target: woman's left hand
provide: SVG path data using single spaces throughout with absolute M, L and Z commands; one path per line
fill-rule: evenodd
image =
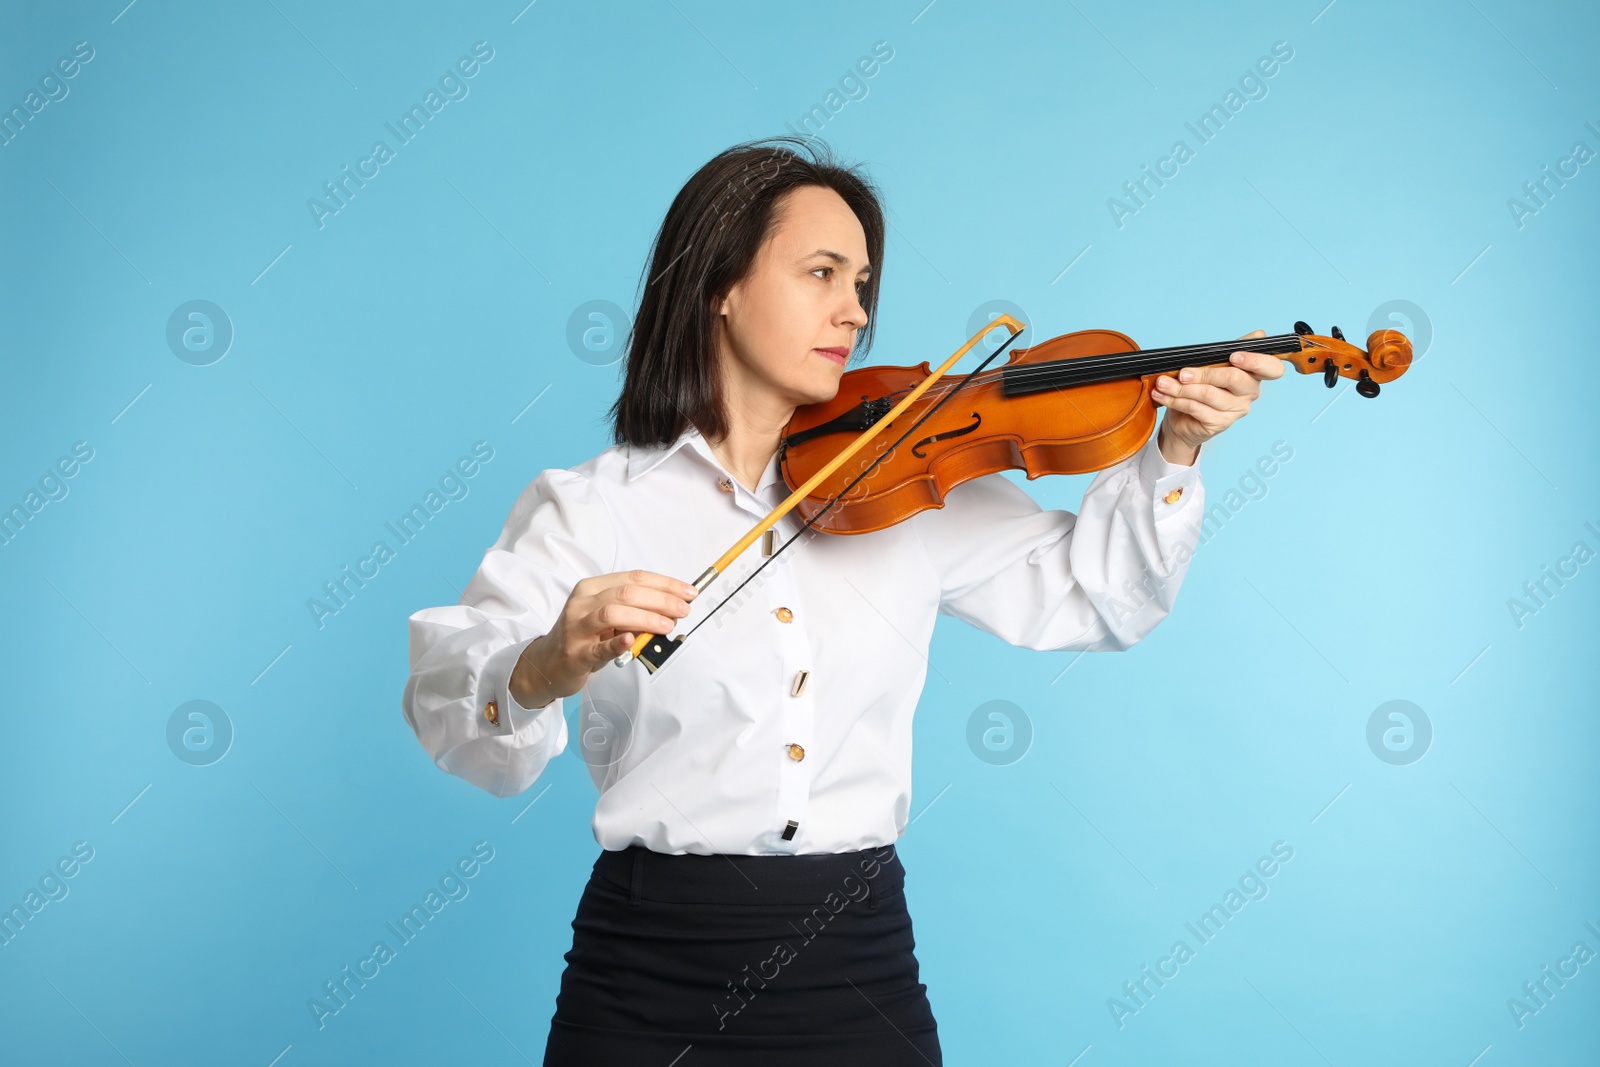
M 1262 353 L 1234 351 L 1227 366 L 1213 365 L 1180 369 L 1177 381 L 1166 375 L 1158 376 L 1153 395 L 1155 402 L 1169 408 L 1158 433 L 1158 446 L 1169 462 L 1188 465 L 1194 462 L 1200 445 L 1248 413 L 1251 402 L 1259 396 L 1261 380 L 1280 378 L 1284 372 L 1283 361 L 1276 356 Z M 1259 328 L 1240 339 L 1250 339 L 1266 336 Z

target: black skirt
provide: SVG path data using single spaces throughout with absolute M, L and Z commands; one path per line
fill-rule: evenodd
M 620 1067 L 712 1067 L 716 1065 L 921 1067 L 942 1065 L 936 1025 L 919 973 L 904 892 L 904 869 L 893 845 L 847 853 L 782 856 L 659 854 L 639 846 L 601 853 L 580 899 L 545 1054 L 544 1067 L 605 1064 Z

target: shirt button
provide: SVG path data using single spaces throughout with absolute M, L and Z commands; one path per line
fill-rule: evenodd
M 725 477 L 719 480 L 719 488 L 726 493 L 730 493 L 734 492 L 731 480 Z
M 1167 503 L 1172 504 L 1177 502 L 1181 497 L 1183 490 L 1181 486 L 1166 493 L 1163 499 Z
M 805 755 L 803 747 L 798 744 L 791 743 L 787 746 L 789 755 L 792 760 L 797 761 L 803 760 Z
M 781 623 L 790 623 L 794 617 L 794 613 L 787 607 L 779 607 L 773 612 Z
M 802 669 L 796 674 L 791 690 L 791 696 L 798 697 L 803 693 L 809 676 L 809 670 Z
M 485 719 L 493 725 L 498 725 L 498 709 L 495 700 L 489 700 L 485 705 L 483 714 Z

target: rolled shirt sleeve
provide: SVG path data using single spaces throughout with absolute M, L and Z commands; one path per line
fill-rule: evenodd
M 458 604 L 420 610 L 408 618 L 411 671 L 402 696 L 403 714 L 437 767 L 501 798 L 524 792 L 568 742 L 561 698 L 539 709 L 524 708 L 508 692 L 511 673 L 526 645 L 549 632 L 577 581 L 613 570 L 617 544 L 608 509 L 587 478 L 573 470 L 544 470 L 519 496 L 496 542 L 489 548 Z
M 1153 436 L 1136 455 L 1098 473 L 1085 492 L 1080 513 L 1043 509 L 1028 493 L 998 472 L 960 484 L 947 493 L 945 507 L 920 513 L 911 520 L 942 583 L 940 612 L 963 620 L 1014 645 L 1039 650 L 1121 651 L 1141 640 L 1170 612 L 1198 541 L 1204 510 L 1204 490 L 1199 477 L 1199 457 L 1188 467 L 1164 459 Z

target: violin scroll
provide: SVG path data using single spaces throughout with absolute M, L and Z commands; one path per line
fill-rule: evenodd
M 1394 329 L 1378 330 L 1369 335 L 1366 351 L 1344 340 L 1337 328 L 1332 336 L 1316 335 L 1300 329 L 1303 323 L 1296 323 L 1296 336 L 1301 348 L 1300 353 L 1289 360 L 1301 374 L 1322 373 L 1330 388 L 1338 377 L 1355 379 L 1359 394 L 1369 397 L 1378 395 L 1378 385 L 1399 378 L 1411 364 L 1413 347 L 1404 334 Z
M 1393 368 L 1396 377 L 1408 368 L 1412 359 L 1412 349 L 1410 341 L 1398 330 L 1386 329 L 1373 332 L 1368 339 L 1368 349 L 1369 357 L 1375 366 L 1385 369 Z

